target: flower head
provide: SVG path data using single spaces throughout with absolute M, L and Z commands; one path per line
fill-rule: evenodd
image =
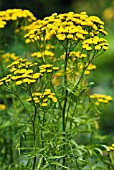
M 78 14 L 76 14 L 72 12 L 67 12 L 69 13 L 59 14 L 55 13 L 48 17 L 46 17 L 42 20 L 38 20 L 34 22 L 30 25 L 25 28 L 29 31 L 28 32 L 25 36 L 26 40 L 27 43 L 36 41 L 37 40 L 41 40 L 41 41 L 45 40 L 49 40 L 53 37 L 56 37 L 58 40 L 63 41 L 67 39 L 68 40 L 77 40 L 82 41 L 91 37 L 98 36 L 99 38 L 99 33 L 105 35 L 107 35 L 106 31 L 104 29 L 104 24 L 98 17 L 92 16 L 88 16 L 85 11 Z
M 44 107 L 48 106 L 50 102 L 56 103 L 57 102 L 57 98 L 55 97 L 55 93 L 51 92 L 51 89 L 45 89 L 44 92 L 38 92 L 40 91 L 32 93 L 32 97 L 31 97 L 28 99 L 26 100 L 29 102 L 35 102 L 35 104 L 39 104 L 40 106 Z
M 109 102 L 113 100 L 114 99 L 110 96 L 99 94 L 92 94 L 91 96 L 90 94 L 90 99 L 95 102 L 95 105 L 99 105 L 101 103 L 107 104 Z

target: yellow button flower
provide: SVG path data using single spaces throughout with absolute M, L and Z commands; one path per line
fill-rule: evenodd
M 16 81 L 16 85 L 20 85 L 24 82 L 20 80 L 18 81 Z
M 0 104 L 0 110 L 5 110 L 6 109 L 6 105 L 2 104 Z
M 46 105 L 47 107 L 47 103 L 42 103 L 41 106 L 45 107 Z
M 3 85 L 3 82 L 0 82 L 0 86 Z
M 66 37 L 65 34 L 59 34 L 55 36 L 58 38 L 58 39 L 63 41 L 63 39 L 64 41 Z
M 100 50 L 101 48 L 101 46 L 100 45 L 96 45 L 95 48 L 95 50 Z
M 55 104 L 57 102 L 57 98 L 56 97 L 52 97 L 52 100 Z

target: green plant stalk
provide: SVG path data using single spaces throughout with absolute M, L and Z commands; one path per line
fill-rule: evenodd
M 66 124 L 65 126 L 66 123 L 65 118 L 65 114 L 67 103 L 68 91 L 69 90 L 65 89 L 64 94 L 65 98 L 64 96 L 64 103 L 62 113 L 62 124 L 63 138 L 63 155 L 65 152 L 65 133 L 66 127 L 65 129 Z M 66 76 L 67 72 L 66 74 L 67 67 L 68 55 L 69 55 L 68 50 L 68 41 L 67 39 L 66 53 L 65 57 L 64 72 L 64 86 L 68 85 L 67 84 L 67 74 Z M 65 166 L 66 160 L 64 155 L 63 160 L 63 166 Z
M 32 123 L 33 132 L 34 146 L 34 151 L 36 152 L 36 131 L 35 126 L 36 112 L 36 106 L 35 108 L 35 112 L 34 119 Z M 32 170 L 35 170 L 36 162 L 36 153 L 34 157 L 33 160 L 33 165 Z
M 36 133 L 35 126 L 35 122 L 34 121 L 32 122 L 33 132 L 34 144 L 34 149 L 36 152 Z M 33 159 L 33 165 L 32 170 L 35 170 L 36 162 L 36 154 Z
M 32 170 L 35 170 L 36 162 L 36 127 L 35 129 L 36 119 L 37 110 L 34 100 L 33 102 L 33 98 L 31 88 L 29 90 L 30 95 L 32 98 L 34 109 L 34 113 L 32 121 L 33 137 L 34 144 L 33 142 L 34 147 L 34 151 L 35 155 L 33 159 L 33 163 Z
M 44 147 L 44 140 L 43 131 L 41 127 L 41 143 L 43 149 Z M 45 111 L 44 111 L 42 123 L 42 127 L 44 127 L 45 119 Z M 45 165 L 44 153 L 44 149 L 43 152 L 43 156 L 42 161 L 42 165 Z

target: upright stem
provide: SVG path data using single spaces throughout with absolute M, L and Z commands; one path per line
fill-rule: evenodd
M 34 102 L 34 107 L 35 111 L 34 116 L 32 121 L 33 135 L 34 143 L 34 147 L 35 155 L 33 161 L 33 165 L 32 170 L 35 170 L 36 162 L 36 131 L 35 127 L 36 115 L 37 109 L 35 105 L 35 104 Z
M 63 138 L 63 153 L 65 153 L 65 129 L 66 129 L 65 125 L 66 123 L 65 118 L 65 114 L 67 102 L 68 91 L 66 88 L 64 91 L 64 102 L 62 114 L 62 124 Z M 68 85 L 67 84 L 67 76 L 66 72 L 67 68 L 68 54 L 68 42 L 67 40 L 66 53 L 65 58 L 64 73 L 64 86 Z M 64 156 L 63 159 L 63 167 L 65 165 L 65 161 L 66 161 Z
M 44 140 L 43 129 L 41 127 L 41 143 L 42 141 L 41 146 L 42 144 L 42 150 L 44 147 Z M 44 111 L 42 123 L 42 127 L 44 127 L 45 121 L 45 113 L 47 112 Z M 44 149 L 43 151 L 43 154 L 42 165 L 45 165 L 44 153 Z
M 33 121 L 32 124 L 33 128 L 33 132 L 34 144 L 34 149 L 36 153 L 36 136 L 35 125 L 35 121 Z M 33 165 L 32 170 L 35 170 L 36 160 L 36 156 L 35 154 L 33 161 Z

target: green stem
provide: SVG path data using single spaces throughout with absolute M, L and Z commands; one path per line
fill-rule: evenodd
M 34 101 L 33 102 L 33 98 L 31 88 L 29 90 L 30 95 L 32 98 L 34 109 L 34 113 L 32 121 L 33 137 L 34 145 L 34 151 L 35 155 L 33 159 L 33 163 L 32 170 L 35 170 L 36 162 L 36 127 L 35 129 L 36 120 L 37 108 Z
M 42 150 L 44 147 L 44 142 L 43 129 L 41 129 L 41 139 L 42 145 L 41 143 L 42 146 Z M 42 127 L 44 127 L 45 119 L 45 111 L 44 111 L 42 124 Z M 45 165 L 44 153 L 44 149 L 43 151 L 43 154 L 42 165 Z
M 36 105 L 35 107 L 35 111 L 34 118 L 32 122 L 33 132 L 34 145 L 34 149 L 35 155 L 33 159 L 33 165 L 32 170 L 35 170 L 36 162 L 36 131 L 35 127 L 36 113 Z
M 35 155 L 33 159 L 33 165 L 32 170 L 35 170 L 36 162 L 36 136 L 35 125 L 35 121 L 32 122 L 33 129 L 33 133 L 34 143 L 34 147 Z
M 62 113 L 62 124 L 63 138 L 63 153 L 65 153 L 65 129 L 66 131 L 65 125 L 66 123 L 65 118 L 65 114 L 67 103 L 68 91 L 66 88 L 64 91 L 64 103 Z M 64 73 L 64 86 L 68 85 L 67 84 L 67 75 L 66 71 L 67 67 L 68 55 L 69 55 L 68 50 L 68 42 L 67 40 L 66 53 L 65 58 Z M 65 166 L 65 161 L 66 163 L 65 157 L 63 157 L 63 166 Z
M 35 170 L 36 160 L 36 156 L 35 156 L 33 161 L 33 165 L 32 170 Z

